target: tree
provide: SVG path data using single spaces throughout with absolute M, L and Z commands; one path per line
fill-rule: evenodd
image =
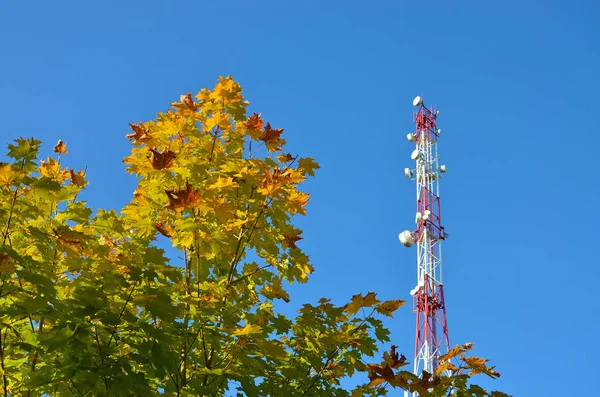
M 283 129 L 274 128 L 256 113 L 248 117 L 240 85 L 229 77 L 220 79 L 213 90 L 202 89 L 194 98 L 189 93 L 152 121 L 131 125 L 132 152 L 124 161 L 138 182 L 131 201 L 120 212 L 99 209 L 95 213 L 78 196 L 87 183 L 85 171 L 65 168 L 61 163 L 68 150 L 61 140 L 54 148 L 55 156 L 38 160 L 40 140 L 20 138 L 8 146 L 10 163 L 0 163 L 0 362 L 3 396 L 55 396 L 220 396 L 237 392 L 239 396 L 348 396 L 338 380 L 359 371 L 367 372 L 370 381 L 352 391 L 352 396 L 385 394 L 387 385 L 441 395 L 454 383 L 454 394 L 467 389 L 468 375 L 478 371 L 497 376 L 483 361 L 465 361 L 461 370 L 447 365 L 456 375 L 433 374 L 420 378 L 400 369 L 407 361 L 392 349 L 381 365 L 365 365 L 363 359 L 376 353 L 378 344 L 389 342 L 389 334 L 380 317 L 391 316 L 404 302 L 400 300 L 379 301 L 374 293 L 355 295 L 347 305 L 337 306 L 324 297 L 315 305 L 305 304 L 293 320 L 274 310 L 274 300 L 289 301 L 285 283 L 306 282 L 313 269 L 308 257 L 296 244 L 303 232 L 292 225 L 293 216 L 304 215 L 309 196 L 298 188 L 320 166 L 313 160 L 284 152 Z M 181 254 L 170 259 L 156 244 L 156 238 L 166 239 Z M 458 396 L 489 395 L 476 391 Z M 462 355 L 467 346 L 453 355 Z

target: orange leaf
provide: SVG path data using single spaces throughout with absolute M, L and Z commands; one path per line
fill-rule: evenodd
M 55 153 L 66 154 L 68 154 L 68 152 L 66 149 L 66 145 L 63 141 L 59 139 L 57 143 L 54 147 L 53 149 Z
M 270 125 L 270 123 L 267 123 L 262 134 L 258 139 L 264 142 L 267 147 L 270 151 L 278 150 L 281 143 L 285 143 L 280 138 L 284 130 L 279 128 L 274 130 Z
M 263 126 L 263 122 L 264 123 L 259 114 L 255 113 L 253 115 L 249 117 L 245 125 L 247 129 L 252 130 L 262 130 Z
M 188 92 L 187 95 L 181 95 L 180 98 L 180 102 L 175 102 L 170 105 L 174 107 L 174 108 L 182 110 L 188 110 L 195 111 L 198 109 L 198 105 L 194 103 L 194 101 L 190 92 Z
M 130 128 L 135 132 L 132 134 L 127 134 L 126 136 L 129 141 L 133 140 L 137 143 L 141 143 L 147 141 L 151 139 L 150 132 L 141 122 L 137 124 L 129 124 Z
M 154 225 L 158 232 L 164 236 L 170 238 L 172 235 L 172 228 L 170 228 L 166 226 L 161 222 L 159 222 Z

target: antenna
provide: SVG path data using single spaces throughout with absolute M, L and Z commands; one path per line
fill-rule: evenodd
M 414 374 L 420 377 L 423 371 L 433 374 L 438 366 L 439 357 L 449 351 L 449 341 L 442 278 L 442 265 L 441 244 L 448 236 L 441 222 L 440 208 L 439 182 L 446 170 L 446 165 L 439 165 L 438 140 L 441 130 L 437 128 L 437 119 L 439 112 L 432 107 L 426 107 L 421 96 L 417 96 L 413 101 L 413 106 L 417 107 L 414 116 L 416 131 L 407 135 L 408 141 L 416 144 L 410 158 L 415 161 L 415 169 L 405 169 L 405 176 L 416 182 L 416 201 L 417 207 L 415 219 L 417 225 L 414 231 L 406 230 L 399 234 L 399 241 L 406 247 L 417 246 L 417 286 L 409 292 L 413 299 L 413 310 L 417 315 L 416 328 L 414 364 Z M 405 390 L 405 397 L 412 396 Z M 417 397 L 417 393 L 411 393 L 413 397 Z

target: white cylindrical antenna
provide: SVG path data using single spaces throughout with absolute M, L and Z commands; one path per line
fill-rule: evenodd
M 416 135 L 415 134 L 411 132 L 412 133 L 408 133 L 407 136 L 406 135 L 408 141 L 413 142 L 415 141 L 416 137 Z
M 407 178 L 411 178 L 412 174 L 411 170 L 409 168 L 405 168 L 404 171 L 405 177 Z
M 446 165 L 441 165 L 440 168 L 440 172 L 445 173 L 447 170 Z
M 399 234 L 399 239 L 402 244 L 407 247 L 411 247 L 414 243 L 414 238 L 412 234 L 409 230 L 405 230 Z
M 417 160 L 419 158 L 420 154 L 419 150 L 417 149 L 416 149 L 412 152 L 411 157 L 412 160 Z
M 423 100 L 420 96 L 416 96 L 413 101 L 413 106 L 418 107 L 416 106 L 421 106 L 423 104 Z

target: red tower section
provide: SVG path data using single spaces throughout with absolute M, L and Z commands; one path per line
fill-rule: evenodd
M 415 169 L 405 169 L 405 175 L 416 182 L 417 190 L 416 201 L 417 207 L 415 231 L 405 231 L 400 234 L 400 240 L 406 246 L 417 245 L 417 285 L 411 292 L 416 320 L 415 352 L 414 361 L 414 373 L 420 376 L 423 371 L 434 373 L 438 365 L 439 357 L 449 350 L 449 341 L 442 273 L 441 243 L 447 236 L 441 221 L 441 205 L 439 193 L 439 182 L 446 169 L 445 165 L 439 165 L 438 141 L 441 131 L 437 127 L 437 117 L 439 113 L 433 107 L 426 108 L 421 98 L 417 97 L 413 103 L 418 108 L 414 115 L 415 132 L 408 134 L 407 138 L 416 145 L 411 157 L 415 162 Z

